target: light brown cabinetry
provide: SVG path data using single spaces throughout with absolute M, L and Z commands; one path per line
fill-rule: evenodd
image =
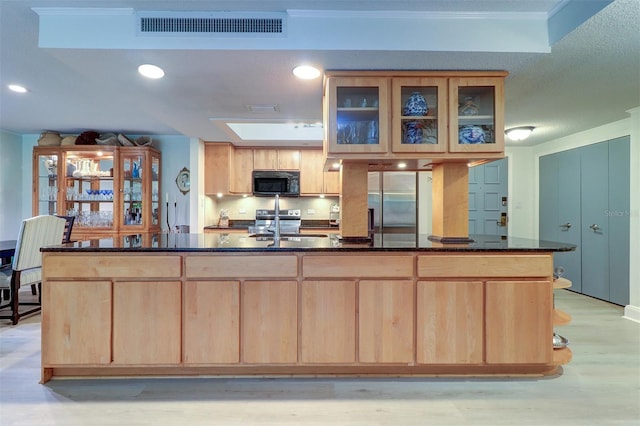
M 63 146 L 59 147 L 35 147 L 33 151 L 33 184 L 32 215 L 51 214 L 75 216 L 72 239 L 96 238 L 121 233 L 147 233 L 160 231 L 161 204 L 160 200 L 161 162 L 160 152 L 149 147 L 83 146 Z
M 507 72 L 417 71 L 336 71 L 325 74 L 325 126 L 327 130 L 326 146 L 329 158 L 350 159 L 358 158 L 383 159 L 428 159 L 435 163 L 446 159 L 499 158 L 504 154 L 504 78 Z M 421 168 L 416 162 L 413 167 Z
M 230 183 L 231 145 L 226 143 L 207 143 L 204 150 L 205 154 L 205 175 L 204 192 L 209 195 L 222 194 L 228 194 L 230 190 Z
M 487 281 L 486 286 L 486 316 L 485 322 L 486 362 L 492 364 L 500 364 L 537 363 L 542 364 L 551 363 L 553 357 L 552 340 L 553 333 L 552 316 L 553 310 L 552 281 L 514 281 Z M 510 342 L 509 346 L 503 343 Z
M 240 296 L 240 281 L 187 281 L 184 285 L 184 332 L 183 339 L 185 364 L 200 364 L 239 363 L 239 340 L 240 332 L 239 328 L 240 312 L 239 300 Z
M 418 281 L 417 286 L 417 313 L 416 362 L 426 364 L 480 364 L 483 360 L 483 320 L 484 316 L 483 299 L 483 283 L 479 281 Z
M 254 149 L 253 168 L 255 170 L 299 170 L 300 166 L 300 151 L 292 149 L 264 149 Z
M 297 362 L 297 296 L 297 281 L 246 281 L 241 286 L 242 314 L 241 332 L 242 358 L 244 363 L 276 364 Z
M 301 362 L 306 363 L 351 363 L 355 361 L 356 311 L 356 287 L 354 281 L 320 281 L 308 280 L 301 283 L 300 306 L 300 332 L 301 340 L 300 344 Z
M 181 285 L 180 281 L 155 282 L 149 281 L 124 281 L 113 283 L 113 363 L 123 365 L 176 364 L 181 362 Z
M 340 191 L 339 182 L 340 173 L 336 171 L 334 172 L 326 172 L 323 170 L 324 166 L 323 154 L 321 150 L 300 150 L 300 177 L 301 181 L 300 185 L 301 195 L 315 195 L 320 194 L 335 195 L 339 195 Z
M 230 192 L 240 194 L 252 194 L 252 179 L 254 149 L 249 148 L 233 148 L 230 175 Z
M 365 363 L 411 363 L 414 359 L 414 283 L 410 280 L 364 280 L 359 283 L 358 305 L 359 319 L 359 361 Z
M 43 300 L 58 300 L 54 307 L 44 304 L 42 309 L 43 325 L 43 345 L 42 358 L 44 363 L 52 365 L 69 363 L 81 365 L 92 364 L 99 364 L 103 365 L 111 363 L 111 281 L 61 281 L 52 286 L 42 286 Z

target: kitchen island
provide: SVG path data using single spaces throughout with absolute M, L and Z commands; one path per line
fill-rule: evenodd
M 335 236 L 282 236 L 279 242 L 264 236 L 252 237 L 244 233 L 215 234 L 144 234 L 70 243 L 43 249 L 42 383 L 54 377 L 257 375 L 263 376 L 322 375 L 392 376 L 427 375 L 552 375 L 567 356 L 553 349 L 553 252 L 573 250 L 574 245 L 496 236 L 473 236 L 473 244 L 443 244 L 430 241 L 426 235 L 376 234 L 371 242 L 348 243 Z

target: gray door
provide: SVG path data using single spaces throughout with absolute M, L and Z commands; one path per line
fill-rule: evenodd
M 630 217 L 630 136 L 609 141 L 608 145 L 609 151 L 609 205 L 607 213 L 609 224 L 609 262 L 610 272 L 609 276 L 610 292 L 610 301 L 617 304 L 624 305 L 629 304 L 630 298 L 629 292 L 630 242 L 630 229 L 629 225 Z
M 609 171 L 608 150 L 608 144 L 604 142 L 587 146 L 580 149 L 581 157 L 581 236 L 582 258 L 582 293 L 605 300 L 609 300 L 609 230 L 607 213 L 608 207 L 608 193 L 609 189 L 608 180 Z
M 507 198 L 508 188 L 508 158 L 469 168 L 469 234 L 507 235 L 507 214 L 508 202 Z

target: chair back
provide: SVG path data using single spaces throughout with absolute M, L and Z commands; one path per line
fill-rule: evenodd
M 75 216 L 63 216 L 57 215 L 55 216 L 66 220 L 63 236 L 62 243 L 66 243 L 71 241 L 71 235 L 75 218 Z
M 42 255 L 39 249 L 42 247 L 61 244 L 66 221 L 64 219 L 51 215 L 42 215 L 23 220 L 18 237 L 12 267 L 13 271 L 21 271 L 42 266 Z

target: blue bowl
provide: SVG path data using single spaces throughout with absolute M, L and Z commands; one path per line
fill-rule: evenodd
M 480 144 L 485 143 L 485 134 L 483 129 L 479 126 L 464 126 L 459 131 L 459 144 Z

